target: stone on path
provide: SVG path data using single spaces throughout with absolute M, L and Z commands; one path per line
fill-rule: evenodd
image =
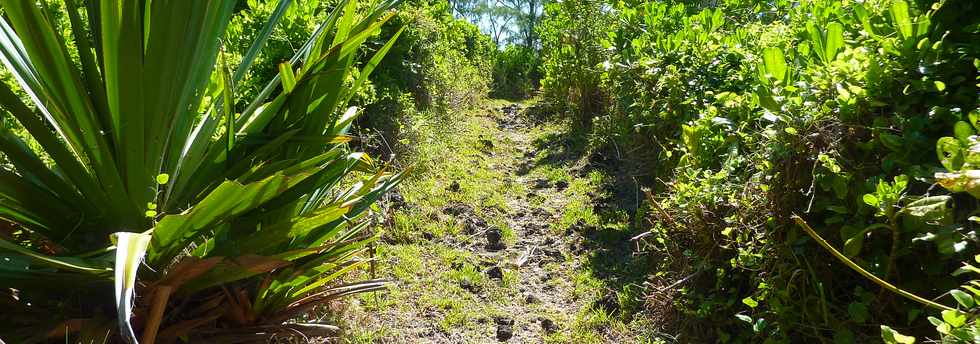
M 495 321 L 497 328 L 496 336 L 498 340 L 502 342 L 508 340 L 514 336 L 513 330 L 514 320 L 509 318 L 496 318 Z
M 502 240 L 502 233 L 499 228 L 495 227 L 490 227 L 486 232 L 485 237 L 486 235 L 487 244 L 486 249 L 493 251 L 498 251 L 507 247 Z

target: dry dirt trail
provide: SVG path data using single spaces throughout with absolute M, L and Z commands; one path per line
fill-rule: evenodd
M 643 275 L 636 273 L 644 258 L 634 255 L 624 215 L 608 209 L 610 177 L 589 167 L 591 158 L 584 155 L 584 143 L 573 139 L 566 123 L 538 120 L 524 113 L 528 105 L 494 102 L 461 117 L 457 122 L 420 128 L 418 142 L 421 170 L 404 182 L 390 202 L 392 209 L 377 250 L 376 274 L 395 281 L 389 292 L 363 295 L 356 300 L 349 323 L 348 343 L 558 343 L 647 342 L 643 323 L 636 317 L 638 297 L 633 295 L 642 283 Z M 438 131 L 450 124 L 452 132 Z

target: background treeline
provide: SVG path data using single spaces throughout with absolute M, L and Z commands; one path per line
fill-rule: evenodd
M 651 281 L 647 306 L 674 314 L 659 317 L 665 333 L 679 333 L 682 342 L 871 342 L 908 343 L 901 334 L 971 343 L 980 339 L 976 325 L 977 265 L 977 187 L 978 73 L 980 50 L 980 4 L 973 1 L 869 1 L 789 0 L 641 1 L 564 0 L 547 3 L 540 26 L 542 91 L 546 101 L 581 125 L 597 153 L 613 157 L 651 191 L 646 204 L 637 211 L 637 225 L 650 228 L 641 243 L 651 257 Z M 858 274 L 854 269 L 863 269 L 903 290 L 929 300 L 912 301 Z M 843 255 L 837 259 L 791 218 L 796 214 Z M 954 309 L 929 306 L 930 300 Z

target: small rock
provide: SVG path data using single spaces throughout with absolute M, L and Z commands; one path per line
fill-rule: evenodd
M 467 279 L 462 279 L 459 284 L 460 288 L 472 293 L 478 293 L 479 288 L 471 282 L 471 281 Z
M 492 151 L 495 147 L 494 143 L 487 137 L 483 135 L 479 135 L 478 141 L 481 145 L 481 149 L 484 153 L 488 154 L 492 152 Z
M 503 273 L 502 269 L 498 266 L 493 266 L 486 271 L 486 273 L 491 279 L 502 280 L 503 278 Z
M 543 252 L 548 256 L 559 262 L 564 262 L 565 258 L 561 251 L 556 249 L 544 249 Z
M 536 295 L 532 294 L 527 294 L 525 297 L 525 302 L 528 304 L 535 304 L 540 302 L 540 300 Z
M 461 188 L 461 187 L 458 181 L 453 181 L 449 186 L 447 189 L 452 192 L 459 192 Z
M 549 211 L 543 208 L 535 208 L 532 212 L 533 216 L 546 217 L 551 217 L 552 215 Z
M 559 191 L 561 191 L 565 189 L 569 186 L 569 183 L 566 181 L 562 180 L 555 183 L 555 188 Z
M 473 208 L 468 205 L 461 203 L 454 203 L 450 204 L 443 208 L 443 213 L 448 215 L 457 216 L 464 214 L 471 213 L 473 212 Z
M 464 229 L 467 234 L 472 234 L 487 227 L 487 223 L 481 218 L 477 217 L 473 217 L 464 223 Z
M 493 251 L 497 251 L 506 248 L 506 245 L 502 241 L 502 234 L 500 230 L 495 227 L 490 227 L 486 232 L 485 237 L 486 235 L 487 244 L 486 249 Z
M 508 340 L 513 337 L 513 330 L 514 320 L 512 319 L 499 317 L 494 319 L 497 326 L 497 330 L 496 335 L 497 339 L 502 342 Z
M 396 191 L 389 193 L 388 200 L 391 208 L 396 209 L 403 208 L 406 204 L 405 200 L 401 193 Z
M 554 333 L 558 330 L 558 326 L 550 319 L 541 316 L 540 321 L 541 326 L 545 333 L 550 334 Z

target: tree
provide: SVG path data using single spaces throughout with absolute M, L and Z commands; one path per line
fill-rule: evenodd
M 478 17 L 478 22 L 490 30 L 489 34 L 493 39 L 495 44 L 499 47 L 503 38 L 508 37 L 515 32 L 511 25 L 520 14 L 519 12 L 510 7 L 503 5 L 502 0 L 483 0 L 476 9 Z
M 513 41 L 522 45 L 527 48 L 536 50 L 538 42 L 537 26 L 540 23 L 544 4 L 547 0 L 501 0 L 504 6 L 508 7 L 516 14 L 514 23 L 517 27 L 517 34 L 514 38 Z

